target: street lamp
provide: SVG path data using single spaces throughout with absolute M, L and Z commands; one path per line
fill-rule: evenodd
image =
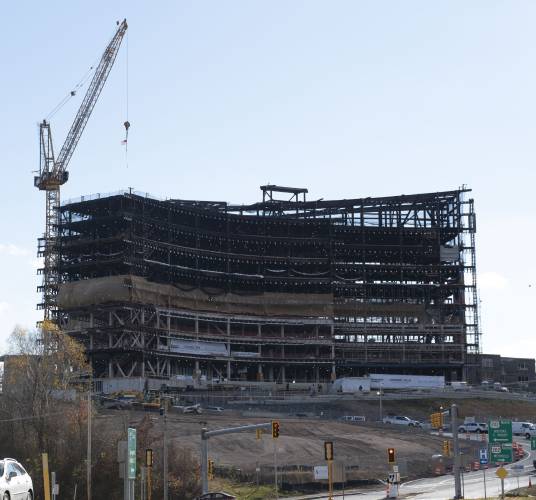
M 377 394 L 379 397 L 379 410 L 380 422 L 384 421 L 383 420 L 383 416 L 382 399 L 382 394 L 383 392 L 382 387 L 382 383 L 380 380 L 380 388 L 378 392 L 377 390 Z

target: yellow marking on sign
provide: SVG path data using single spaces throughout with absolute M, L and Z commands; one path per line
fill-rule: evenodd
M 504 480 L 508 475 L 508 471 L 502 466 L 498 468 L 495 474 L 496 474 L 496 476 Z

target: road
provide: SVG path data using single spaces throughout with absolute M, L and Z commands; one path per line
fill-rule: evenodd
M 420 500 L 448 500 L 454 497 L 454 477 L 450 475 L 412 481 L 402 484 L 400 491 L 400 498 Z M 523 443 L 524 449 L 529 453 L 527 457 L 515 463 L 524 465 L 524 470 L 519 474 L 511 469 L 514 464 L 506 465 L 509 475 L 505 480 L 505 492 L 518 487 L 518 480 L 520 488 L 528 485 L 529 475 L 534 472 L 532 465 L 533 455 L 530 450 L 530 444 Z M 484 498 L 484 475 L 483 470 L 464 474 L 463 483 L 464 488 L 463 492 L 466 499 L 477 498 Z M 495 474 L 496 468 L 486 469 L 486 490 L 487 496 L 498 496 L 501 492 L 501 481 Z M 385 488 L 380 490 L 346 494 L 344 500 L 385 500 Z M 536 476 L 531 478 L 536 485 Z M 323 500 L 329 497 L 314 497 Z M 337 499 L 343 496 L 336 495 Z

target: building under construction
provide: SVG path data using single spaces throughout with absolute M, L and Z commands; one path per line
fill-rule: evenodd
M 87 198 L 64 204 L 60 212 L 58 319 L 63 329 L 85 343 L 98 380 L 138 380 L 175 385 L 185 379 L 213 381 L 324 383 L 340 376 L 365 375 L 370 372 L 444 375 L 447 380 L 461 380 L 472 356 L 479 353 L 478 305 L 476 284 L 474 207 L 466 189 L 434 193 L 358 199 L 306 201 L 307 190 L 270 185 L 261 187 L 262 201 L 247 206 L 222 202 L 169 199 L 164 201 L 130 192 Z

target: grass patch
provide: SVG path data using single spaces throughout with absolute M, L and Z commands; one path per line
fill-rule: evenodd
M 242 483 L 237 483 L 227 480 L 217 478 L 210 481 L 210 491 L 222 491 L 236 496 L 238 500 L 253 500 L 274 499 L 276 498 L 274 486 L 272 485 L 260 485 L 258 488 L 256 484 Z M 279 495 L 281 497 L 286 496 L 280 492 Z

